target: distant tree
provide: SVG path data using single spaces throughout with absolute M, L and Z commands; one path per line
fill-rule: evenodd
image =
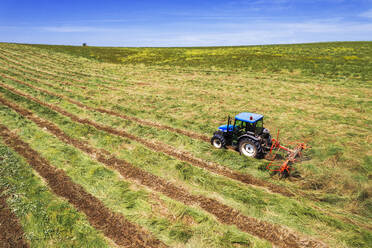
M 82 45 L 83 47 L 87 46 L 87 43 L 83 43 Z

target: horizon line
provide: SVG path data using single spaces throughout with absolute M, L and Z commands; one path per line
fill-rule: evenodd
M 265 46 L 288 45 L 300 45 L 313 44 L 336 43 L 353 43 L 372 42 L 372 40 L 337 40 L 333 41 L 324 41 L 304 42 L 282 43 L 259 44 L 243 45 L 211 45 L 189 46 L 116 46 L 94 45 L 90 45 L 86 42 L 86 47 L 94 47 L 117 48 L 212 48 L 235 47 L 242 47 Z M 83 47 L 84 42 L 81 43 L 81 45 L 65 44 L 58 44 L 36 43 L 28 43 L 14 42 L 0 41 L 0 43 L 6 44 L 29 45 L 34 45 L 57 46 L 64 46 Z

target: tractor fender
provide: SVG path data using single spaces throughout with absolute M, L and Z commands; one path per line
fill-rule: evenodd
M 220 135 L 224 136 L 225 134 L 223 131 L 219 130 L 216 131 L 212 134 L 215 135 Z
M 245 135 L 240 135 L 242 136 L 238 137 L 238 144 L 242 138 L 247 138 L 251 139 L 255 141 L 259 141 L 257 142 L 261 141 L 256 137 L 254 135 L 244 134 Z

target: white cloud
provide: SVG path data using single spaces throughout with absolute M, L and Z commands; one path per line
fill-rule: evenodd
M 44 26 L 40 27 L 28 28 L 31 33 L 27 33 L 27 42 L 36 43 L 63 44 L 73 44 L 77 45 L 85 42 L 91 45 L 104 46 L 208 46 L 241 45 L 318 42 L 333 41 L 371 40 L 372 34 L 372 23 L 360 22 L 346 22 L 341 19 L 322 19 L 302 22 L 270 20 L 253 20 L 249 19 L 239 23 L 235 22 L 215 22 L 196 24 L 192 22 L 174 23 L 164 24 L 159 26 L 143 27 L 139 27 L 123 25 L 117 25 L 113 27 L 105 27 L 93 25 L 80 26 L 76 25 Z M 25 37 L 20 30 L 15 30 L 13 36 L 11 32 L 4 32 L 9 36 L 9 40 L 17 42 L 25 42 Z
M 359 16 L 368 18 L 372 18 L 372 9 L 369 10 L 360 14 Z
M 76 33 L 95 32 L 112 32 L 117 30 L 118 29 L 109 28 L 105 28 L 89 26 L 49 26 L 45 27 L 39 27 L 38 29 L 42 31 L 52 32 L 63 33 Z

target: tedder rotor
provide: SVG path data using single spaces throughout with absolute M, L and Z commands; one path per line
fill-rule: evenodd
M 298 143 L 294 149 L 291 149 L 281 145 L 278 139 L 279 137 L 279 130 L 276 139 L 272 138 L 271 137 L 269 130 L 263 127 L 263 115 L 252 113 L 244 112 L 235 116 L 233 122 L 229 116 L 228 118 L 227 125 L 220 126 L 211 139 L 211 144 L 218 149 L 230 147 L 238 151 L 242 154 L 248 157 L 261 158 L 265 158 L 269 160 L 275 160 L 278 151 L 283 150 L 287 152 L 287 155 L 282 164 L 275 164 L 269 163 L 266 168 L 271 171 L 278 172 L 283 176 L 289 176 L 290 174 L 291 166 L 301 154 L 302 151 L 308 147 L 303 143 Z M 275 150 L 276 154 L 272 154 Z
M 269 160 L 275 160 L 277 156 L 276 156 L 278 151 L 283 150 L 287 152 L 287 155 L 285 159 L 282 163 L 273 164 L 273 162 L 269 163 L 266 168 L 271 171 L 274 172 L 278 172 L 283 176 L 289 176 L 290 174 L 290 170 L 292 170 L 291 164 L 295 163 L 296 162 L 298 157 L 302 157 L 302 151 L 305 149 L 310 148 L 304 143 L 297 143 L 297 145 L 292 149 L 281 145 L 279 141 L 279 130 L 278 130 L 276 139 L 272 138 L 272 145 L 270 149 L 269 153 L 266 154 L 265 158 Z M 275 155 L 272 151 L 276 151 Z

